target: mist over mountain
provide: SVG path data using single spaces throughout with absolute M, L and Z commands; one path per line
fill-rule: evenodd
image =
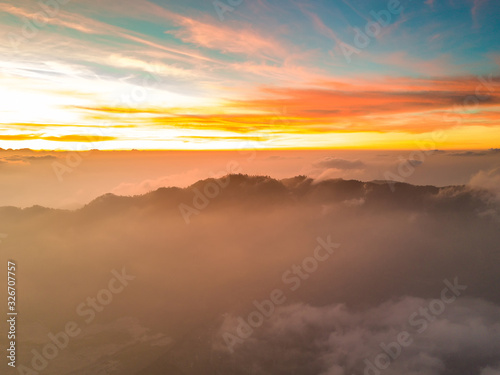
M 318 181 L 304 176 L 277 180 L 267 176 L 251 176 L 240 174 L 235 174 L 217 178 L 201 180 L 187 188 L 169 187 L 160 188 L 143 195 L 126 196 L 109 193 L 95 199 L 81 209 L 71 210 L 63 210 L 45 209 L 39 205 L 23 210 L 17 208 L 17 211 L 29 213 L 43 210 L 61 214 L 72 212 L 83 215 L 94 213 L 100 215 L 112 215 L 121 210 L 144 209 L 153 209 L 158 212 L 168 210 L 178 210 L 180 204 L 190 204 L 194 209 L 197 201 L 202 205 L 219 208 L 237 204 L 242 205 L 249 204 L 255 207 L 262 205 L 307 205 L 342 204 L 348 206 L 358 205 L 368 209 L 374 209 L 378 206 L 442 211 L 447 209 L 472 213 L 479 210 L 485 210 L 497 206 L 491 204 L 495 197 L 494 191 L 478 188 L 472 188 L 466 185 L 442 187 L 413 185 L 394 181 L 381 181 L 364 182 L 353 180 L 334 179 Z M 12 215 L 16 211 L 15 207 L 5 207 L 1 210 L 8 210 Z
M 154 375 L 159 374 L 282 374 L 313 375 L 444 374 L 491 375 L 500 372 L 500 345 L 499 202 L 494 191 L 464 185 L 443 187 L 419 186 L 389 181 L 316 180 L 303 176 L 278 180 L 270 177 L 233 174 L 220 178 L 202 180 L 186 188 L 169 187 L 134 196 L 103 195 L 77 210 L 1 207 L 0 212 L 0 231 L 7 235 L 0 245 L 7 258 L 15 260 L 19 268 L 20 309 L 23 319 L 19 342 L 19 362 L 37 373 Z M 40 372 L 32 367 L 33 350 L 42 353 L 50 334 L 63 331 L 67 322 L 76 322 L 81 330 Z M 123 289 L 104 304 L 103 296 L 117 274 L 131 275 Z M 390 344 L 405 336 L 408 346 Z M 95 298 L 97 308 L 89 307 L 88 298 Z
M 123 196 L 143 195 L 163 187 L 174 186 L 184 188 L 211 177 L 220 178 L 229 174 L 268 175 L 280 180 L 299 175 L 304 175 L 318 182 L 335 179 L 354 180 L 366 182 L 372 181 L 391 180 L 416 185 L 430 185 L 439 187 L 461 185 L 466 185 L 498 191 L 500 176 L 499 164 L 500 153 L 497 149 L 483 150 L 452 150 L 446 151 L 430 149 L 405 150 L 259 150 L 245 149 L 234 151 L 193 152 L 187 151 L 105 151 L 92 150 L 76 152 L 60 151 L 0 150 L 0 207 L 10 205 L 23 208 L 39 205 L 53 208 L 76 209 L 107 193 Z
M 0 325 L 0 375 L 500 375 L 500 0 L 313 0 L 309 1 L 265 0 L 76 0 L 0 0 L 0 99 L 0 302 L 4 320 Z

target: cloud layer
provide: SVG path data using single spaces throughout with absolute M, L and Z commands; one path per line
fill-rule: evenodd
M 7 235 L 0 244 L 3 256 L 15 260 L 23 270 L 22 286 L 23 298 L 18 302 L 25 326 L 48 327 L 20 332 L 19 341 L 21 363 L 29 367 L 33 349 L 40 351 L 50 340 L 46 333 L 63 331 L 66 322 L 75 321 L 85 330 L 46 368 L 59 374 L 96 373 L 98 369 L 122 375 L 205 374 L 209 371 L 221 374 L 275 373 L 318 374 L 363 374 L 367 360 L 375 364 L 384 344 L 397 340 L 402 330 L 411 333 L 413 340 L 384 372 L 397 374 L 403 371 L 423 375 L 456 373 L 484 375 L 498 370 L 500 300 L 496 286 L 500 282 L 497 270 L 499 207 L 491 192 L 466 186 L 436 187 L 397 183 L 393 191 L 388 183 L 336 179 L 317 181 L 303 176 L 280 180 L 268 177 L 234 174 L 218 179 L 202 180 L 185 188 L 162 188 L 141 196 L 103 195 L 79 210 L 55 210 L 37 206 L 24 209 L 9 207 L 0 208 L 0 226 Z M 246 340 L 229 352 L 223 337 L 224 332 L 235 332 L 240 317 L 245 319 L 278 288 L 286 297 Z M 115 269 L 132 276 L 125 289 L 108 300 L 104 297 Z M 317 248 L 319 237 L 341 245 L 327 260 Z M 95 319 L 87 324 L 78 306 L 95 304 Z M 313 255 L 324 259 L 314 267 Z

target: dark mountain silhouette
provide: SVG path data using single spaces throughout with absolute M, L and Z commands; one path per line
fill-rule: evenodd
M 155 211 L 177 210 L 180 203 L 192 205 L 194 189 L 200 192 L 210 201 L 210 208 L 232 204 L 268 207 L 285 203 L 304 204 L 319 204 L 340 203 L 345 201 L 363 199 L 364 207 L 375 209 L 382 206 L 387 206 L 395 209 L 452 210 L 471 212 L 488 208 L 494 195 L 485 190 L 473 190 L 466 186 L 435 187 L 431 186 L 416 186 L 404 183 L 385 181 L 361 182 L 362 181 L 337 179 L 318 182 L 304 176 L 278 180 L 265 176 L 252 176 L 238 174 L 216 179 L 202 180 L 184 189 L 173 187 L 160 188 L 147 194 L 136 196 L 120 196 L 109 193 L 95 199 L 78 211 L 85 215 L 111 215 L 123 211 L 149 207 Z M 0 213 L 12 217 L 67 211 L 34 206 L 26 209 L 19 209 L 12 207 L 0 207 Z M 220 188 L 213 199 L 205 194 L 204 190 L 208 184 L 214 184 Z M 227 183 L 227 187 L 220 186 Z

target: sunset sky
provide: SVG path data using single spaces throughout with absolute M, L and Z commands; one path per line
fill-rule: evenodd
M 221 0 L 147 1 L 43 0 L 0 1 L 0 30 L 3 36 L 0 51 L 0 147 L 54 150 L 125 149 L 197 149 L 288 148 L 411 149 L 420 141 L 433 140 L 441 149 L 478 149 L 498 147 L 500 139 L 500 38 L 499 3 L 492 0 L 362 1 L 358 0 L 312 1 Z

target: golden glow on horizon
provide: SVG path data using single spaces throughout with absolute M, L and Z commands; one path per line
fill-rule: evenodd
M 26 58 L 12 54 L 11 59 L 0 59 L 0 147 L 54 150 L 119 150 L 136 149 L 199 150 L 262 149 L 416 149 L 421 141 L 433 142 L 440 149 L 483 149 L 500 147 L 500 87 L 487 78 L 463 72 L 459 75 L 447 76 L 446 69 L 406 75 L 377 74 L 367 66 L 363 74 L 341 74 L 318 65 L 316 57 L 309 61 L 312 65 L 295 65 L 288 56 L 296 49 L 264 35 L 260 37 L 252 30 L 246 30 L 236 41 L 230 24 L 191 19 L 169 12 L 164 14 L 180 31 L 168 35 L 177 41 L 175 46 L 163 45 L 143 35 L 81 15 L 79 25 L 89 24 L 75 31 L 85 34 L 80 39 L 47 31 L 45 42 L 25 44 L 26 53 L 40 58 Z M 379 65 L 415 66 L 399 54 Z M 113 38 L 104 50 L 102 40 L 89 37 L 98 31 Z M 443 136 L 435 140 L 435 133 L 443 131 Z M 6 12 L 21 12 L 8 6 Z M 438 68 L 447 63 L 437 59 Z M 138 49 L 134 54 L 127 43 Z M 271 55 L 273 64 L 265 63 Z
M 231 150 L 254 149 L 266 150 L 279 149 L 297 150 L 302 149 L 366 149 L 409 150 L 422 148 L 431 149 L 453 150 L 462 149 L 485 149 L 498 147 L 498 131 L 492 127 L 465 127 L 447 130 L 441 133 L 427 133 L 415 135 L 396 133 L 385 133 L 365 132 L 361 133 L 291 134 L 266 137 L 249 136 L 212 134 L 203 131 L 201 136 L 194 132 L 189 135 L 179 132 L 175 135 L 167 131 L 164 139 L 144 139 L 140 140 L 128 139 L 108 139 L 103 136 L 82 136 L 73 141 L 71 137 L 62 138 L 63 141 L 57 141 L 55 136 L 46 139 L 4 140 L 0 141 L 1 148 L 8 149 L 29 148 L 35 150 L 88 151 L 93 149 L 104 150 Z M 157 134 L 157 138 L 163 137 Z M 170 138 L 167 133 L 171 134 Z
M 19 83 L 14 90 L 0 88 L 0 94 L 4 100 L 0 102 L 0 148 L 30 148 L 36 150 L 125 150 L 130 149 L 203 150 L 260 149 L 416 149 L 421 141 L 433 141 L 439 149 L 464 149 L 497 148 L 500 140 L 498 116 L 500 107 L 490 101 L 480 102 L 472 109 L 465 106 L 452 106 L 444 90 L 460 90 L 460 95 L 464 96 L 478 85 L 476 80 L 465 77 L 451 84 L 448 80 L 395 79 L 364 83 L 365 87 L 348 82 L 344 83 L 342 92 L 332 87 L 332 82 L 315 83 L 321 87 L 279 89 L 266 87 L 246 92 L 246 99 L 224 100 L 201 95 L 184 95 L 163 90 L 133 91 L 138 87 L 126 82 L 94 81 L 95 86 L 82 79 L 57 80 L 47 87 L 39 84 L 32 86 L 29 78 L 0 77 L 10 84 Z M 123 92 L 132 94 L 115 103 L 109 99 Z M 443 137 L 435 139 L 434 133 L 443 131 Z M 497 91 L 491 91 L 490 99 L 499 96 Z

